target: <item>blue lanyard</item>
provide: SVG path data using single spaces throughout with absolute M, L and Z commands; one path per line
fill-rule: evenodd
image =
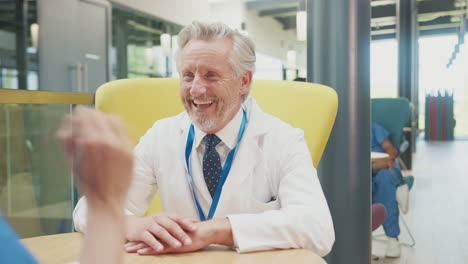
M 201 221 L 212 219 L 216 210 L 220 197 L 223 186 L 226 180 L 230 170 L 235 154 L 237 147 L 243 136 L 245 129 L 247 119 L 245 110 L 243 110 L 243 119 L 241 124 L 237 142 L 233 149 L 229 152 L 222 170 L 221 176 L 219 180 L 217 188 L 213 197 L 213 200 L 207 217 L 205 217 L 200 205 L 194 188 L 193 179 L 190 168 L 190 156 L 192 151 L 194 138 L 194 128 L 193 124 L 191 124 L 187 139 L 185 151 L 186 164 L 188 172 L 187 180 L 192 192 L 193 198 L 197 208 L 199 216 Z

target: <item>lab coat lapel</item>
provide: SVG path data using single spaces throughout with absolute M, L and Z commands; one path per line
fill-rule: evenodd
M 244 184 L 248 178 L 252 176 L 255 169 L 261 162 L 261 157 L 263 157 L 263 152 L 258 146 L 258 141 L 256 137 L 250 136 L 251 137 L 244 138 L 242 143 L 240 144 L 233 163 L 231 170 L 225 183 L 223 187 L 222 195 L 218 207 L 225 208 L 229 208 L 229 206 L 223 203 L 223 197 L 238 196 L 241 189 L 245 187 Z
M 239 195 L 240 190 L 247 188 L 249 187 L 245 185 L 247 179 L 254 176 L 254 172 L 258 165 L 259 166 L 264 165 L 264 157 L 265 155 L 259 144 L 261 138 L 267 131 L 267 127 L 264 122 L 263 113 L 253 99 L 254 98 L 249 98 L 244 105 L 247 112 L 247 126 L 244 136 L 239 145 L 231 170 L 223 187 L 221 198 L 218 205 L 217 214 L 224 215 L 224 210 L 229 210 L 230 205 L 228 203 L 230 197 Z M 251 123 L 250 120 L 254 120 Z

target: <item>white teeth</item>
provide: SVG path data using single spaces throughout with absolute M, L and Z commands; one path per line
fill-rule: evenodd
M 214 102 L 211 100 L 199 100 L 195 99 L 194 102 L 195 104 L 200 105 L 207 104 L 211 104 Z

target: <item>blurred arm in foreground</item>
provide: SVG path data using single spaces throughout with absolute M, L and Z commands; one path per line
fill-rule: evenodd
M 99 112 L 79 105 L 72 115 L 66 118 L 58 132 L 58 136 L 64 147 L 69 164 L 73 167 L 74 181 L 80 193 L 86 196 L 88 201 L 88 230 L 84 235 L 83 245 L 80 263 L 123 263 L 123 243 L 125 239 L 125 218 L 123 210 L 131 180 L 133 165 L 132 145 L 130 139 L 125 135 L 123 123 L 118 117 Z

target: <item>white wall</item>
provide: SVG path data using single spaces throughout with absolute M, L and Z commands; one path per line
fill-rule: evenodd
M 219 21 L 224 23 L 233 28 L 241 29 L 241 25 L 243 21 L 243 13 L 245 8 L 242 0 L 210 0 L 210 21 Z
M 296 40 L 296 30 L 283 30 L 282 25 L 271 17 L 259 17 L 256 11 L 247 11 L 245 5 L 245 0 L 210 0 L 210 19 L 213 21 L 221 21 L 234 28 L 240 28 L 243 21 L 246 27 L 246 31 L 256 44 L 257 52 L 279 59 L 286 63 L 286 54 L 289 49 L 295 49 L 297 53 L 297 64 L 299 68 L 306 69 L 306 42 L 301 42 Z
M 294 49 L 297 53 L 297 64 L 299 68 L 306 69 L 306 42 L 297 41 L 295 30 L 283 30 L 282 25 L 271 17 L 259 17 L 256 11 L 246 11 L 245 16 L 246 30 L 257 46 L 257 51 L 270 56 L 281 59 L 284 62 L 286 62 L 286 54 L 289 49 Z
M 135 10 L 152 15 L 157 17 L 177 24 L 184 25 L 191 23 L 194 20 L 205 20 L 210 17 L 209 4 L 209 0 L 109 0 L 113 3 L 128 7 Z

